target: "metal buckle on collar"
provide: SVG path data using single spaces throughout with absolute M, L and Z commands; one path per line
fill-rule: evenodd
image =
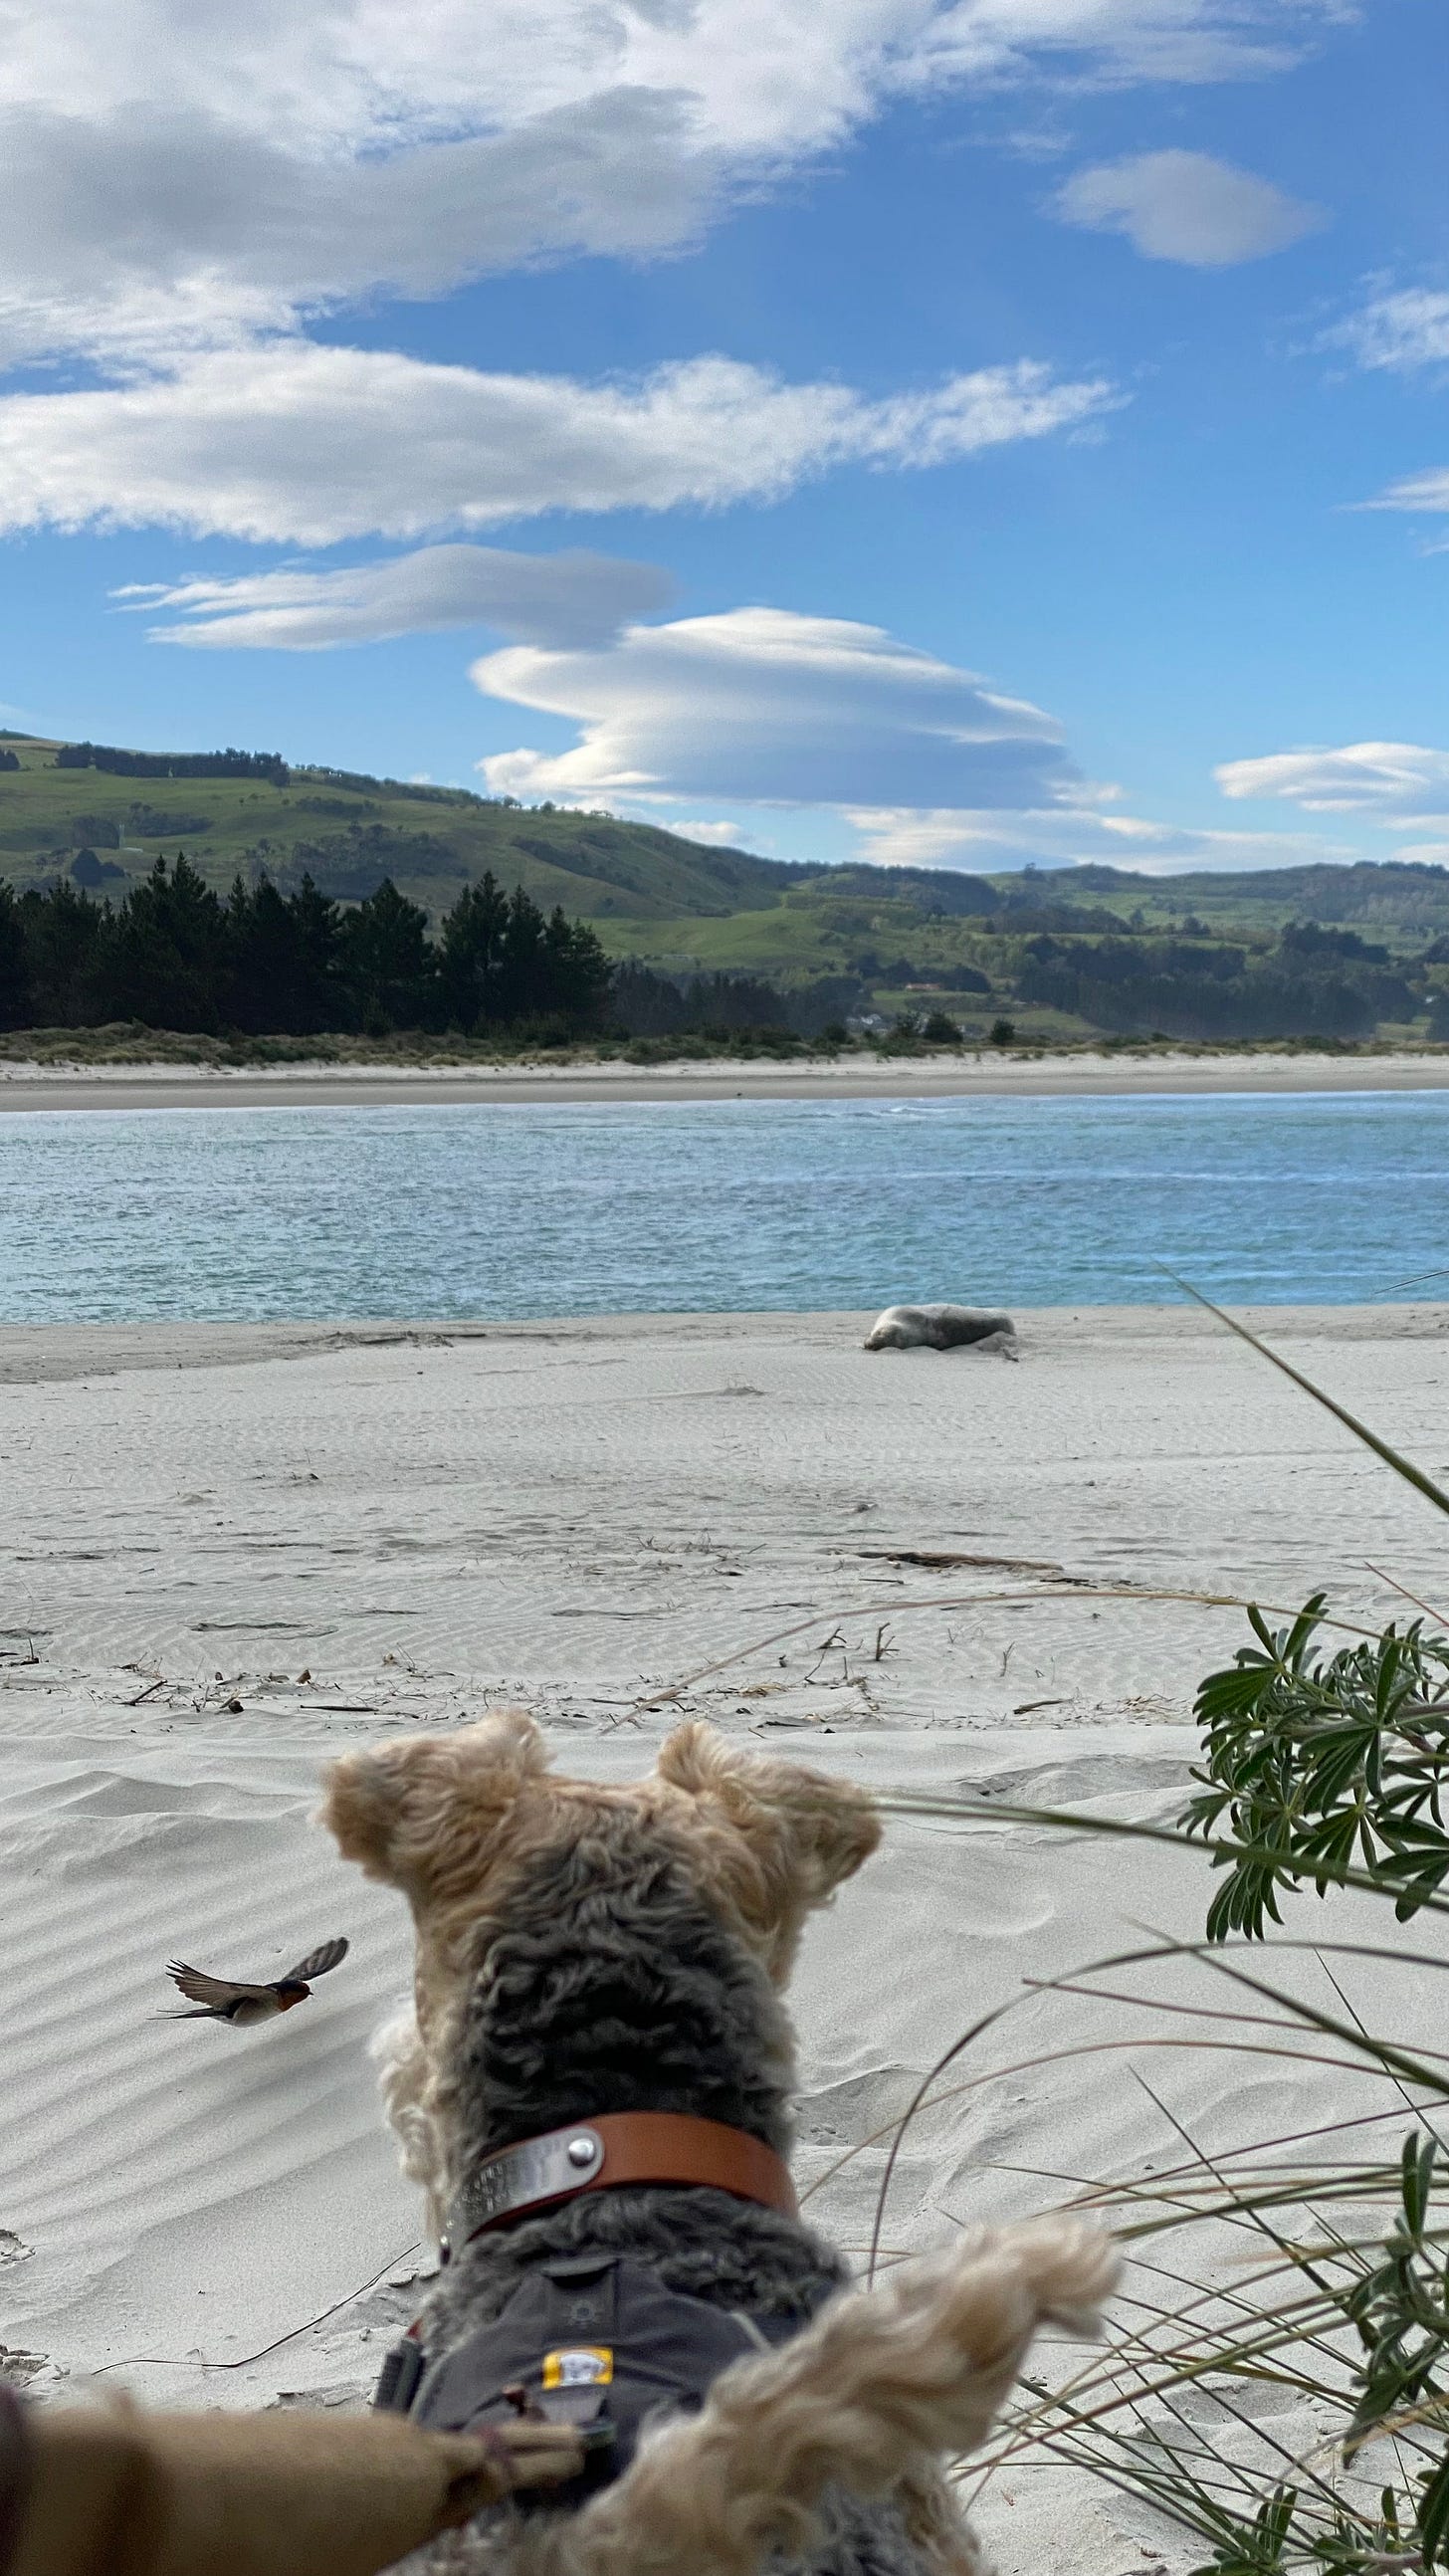
M 569 2195 L 591 2183 L 602 2167 L 605 2151 L 603 2140 L 589 2124 L 579 2124 L 522 2142 L 487 2159 L 470 2177 L 449 2206 L 439 2250 L 444 2264 L 472 2234 L 501 2217 Z

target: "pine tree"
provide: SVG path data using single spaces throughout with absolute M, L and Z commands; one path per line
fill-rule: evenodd
M 30 1024 L 29 983 L 26 946 L 21 911 L 8 884 L 0 883 L 0 1028 L 17 1028 Z
M 556 907 L 547 924 L 544 943 L 547 979 L 552 995 L 548 1008 L 563 1017 L 574 1030 L 599 1026 L 607 1015 L 612 981 L 611 963 L 596 934 L 585 921 L 570 921 L 561 907 Z
M 32 1025 L 67 1027 L 91 1025 L 102 1016 L 97 997 L 97 967 L 110 913 L 62 878 L 44 895 L 32 890 L 21 899 L 20 910 L 29 974 L 29 1009 Z
M 436 994 L 436 956 L 428 939 L 426 911 L 402 895 L 389 877 L 345 916 L 342 927 L 341 969 L 358 1023 L 368 1034 L 382 1034 L 392 1029 L 426 1027 L 434 1013 Z
M 97 969 L 107 1016 L 137 1020 L 153 1028 L 215 1033 L 223 1023 L 228 981 L 226 920 L 221 903 L 180 851 L 169 876 L 162 857 L 107 923 Z
M 441 924 L 440 977 L 442 1000 L 448 1023 L 468 1033 L 487 1026 L 498 1017 L 498 995 L 509 916 L 509 903 L 490 870 L 479 882 L 466 887 Z
M 295 937 L 296 1009 L 295 1029 L 307 1035 L 339 1028 L 347 1023 L 347 1004 L 340 978 L 342 939 L 342 916 L 339 904 L 319 892 L 309 872 L 304 874 L 300 889 L 287 899 Z
M 293 933 L 287 906 L 265 873 L 251 889 L 239 872 L 234 879 L 225 908 L 229 993 L 228 1018 L 247 1032 L 291 1033 L 295 1025 L 291 994 Z
M 321 896 L 308 876 L 299 895 L 285 899 L 264 872 L 251 889 L 238 874 L 225 907 L 230 991 L 229 1017 L 243 1030 L 264 1034 L 312 1034 L 340 1025 L 348 1014 L 336 973 L 340 936 L 338 906 Z
M 546 1015 L 551 1006 L 546 949 L 546 921 L 542 912 L 519 884 L 508 899 L 499 978 L 499 1015 L 506 1024 Z

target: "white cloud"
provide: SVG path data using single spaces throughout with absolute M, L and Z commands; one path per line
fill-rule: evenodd
M 1311 864 L 1351 861 L 1362 854 L 1351 846 L 1304 833 L 1238 832 L 1180 828 L 1122 814 L 1105 814 L 1085 805 L 1007 815 L 989 812 L 854 807 L 844 817 L 862 835 L 861 857 L 883 865 L 941 866 L 981 872 L 1017 868 L 1033 860 L 1049 865 L 1102 864 L 1152 877 L 1207 871 L 1257 871 Z
M 1364 507 L 1412 514 L 1449 514 L 1449 468 L 1430 468 L 1394 483 Z M 1443 546 L 1437 543 L 1430 551 L 1444 551 Z
M 471 530 L 552 510 L 663 509 L 777 499 L 807 477 L 851 461 L 883 467 L 930 466 L 1094 419 L 1117 400 L 1105 381 L 1056 382 L 1046 367 L 1026 361 L 955 376 L 929 392 L 873 401 L 835 383 L 784 384 L 759 369 L 714 356 L 667 366 L 634 383 L 499 374 L 422 362 L 397 354 L 288 342 L 267 347 L 200 353 L 169 373 L 108 389 L 0 398 L 0 528 L 167 525 L 203 533 L 315 547 L 373 533 L 407 539 L 450 525 Z
M 627 621 L 665 607 L 674 590 L 673 578 L 659 567 L 578 551 L 541 556 L 460 544 L 434 547 L 389 560 L 329 571 L 290 568 L 245 576 L 128 586 L 112 595 L 139 610 L 179 610 L 182 622 L 151 627 L 151 640 L 191 647 L 313 651 L 462 625 L 480 624 L 527 643 L 576 646 L 606 641 Z
M 1079 170 L 1053 199 L 1053 208 L 1065 221 L 1084 228 L 1123 234 L 1144 257 L 1206 268 L 1240 264 L 1285 248 L 1322 224 L 1323 210 L 1289 196 L 1257 176 L 1197 151 L 1167 149 Z
M 1422 366 L 1449 366 L 1449 295 L 1424 286 L 1405 286 L 1372 298 L 1357 312 L 1320 335 L 1320 348 L 1346 348 L 1360 366 L 1406 376 Z M 1419 474 L 1407 474 L 1364 505 L 1369 510 L 1401 510 L 1409 515 L 1442 515 L 1449 512 L 1449 466 L 1428 466 Z
M 1344 14 L 1333 0 L 1322 8 L 1269 5 L 1202 5 L 1202 0 L 957 0 L 923 28 L 906 71 L 915 81 L 1018 76 L 1027 68 L 1056 69 L 1106 85 L 1140 81 L 1200 83 L 1259 76 L 1288 68 L 1311 24 Z
M 406 9 L 372 0 L 148 0 L 53 0 L 48 8 L 13 11 L 0 55 L 0 228 L 8 245 L 0 343 L 21 355 L 79 347 L 168 351 L 260 326 L 295 328 L 302 316 L 378 290 L 431 295 L 468 276 L 580 252 L 645 256 L 688 244 L 717 206 L 840 143 L 899 92 L 1047 76 L 1190 81 L 1277 70 L 1336 0 L 830 0 L 511 0 L 420 0 Z
M 1414 826 L 1427 818 L 1449 816 L 1449 752 L 1411 744 L 1369 741 L 1332 749 L 1311 749 L 1228 762 L 1214 771 L 1222 793 L 1233 799 L 1272 798 L 1290 801 L 1311 812 L 1364 814 L 1395 830 Z
M 1071 793 L 1076 779 L 1054 720 L 1032 705 L 994 693 L 973 675 L 904 645 L 877 627 L 760 607 L 629 630 L 606 651 L 559 653 L 515 646 L 478 661 L 471 676 L 487 695 L 570 719 L 582 730 L 579 745 L 558 755 L 521 749 L 492 756 L 479 764 L 495 792 L 584 799 L 605 795 L 718 796 L 781 804 L 872 805 L 904 799 L 1004 809 L 1043 806 Z
M 1366 506 L 1410 513 L 1442 514 L 1449 511 L 1449 468 L 1426 469 L 1417 475 L 1403 479 L 1391 486 L 1372 503 Z M 1430 551 L 1443 551 L 1443 546 L 1436 544 Z
M 1449 363 L 1449 293 L 1407 288 L 1374 297 L 1357 313 L 1322 335 L 1321 346 L 1347 348 L 1364 369 L 1409 372 L 1422 367 Z
M 1425 289 L 1402 289 L 1375 295 L 1356 313 L 1320 336 L 1319 347 L 1347 350 L 1364 370 L 1402 373 L 1449 364 L 1449 293 Z M 1449 513 L 1449 467 L 1429 468 L 1397 481 L 1363 507 L 1402 513 L 1436 515 Z M 1430 551 L 1445 550 L 1437 543 Z
M 1209 870 L 1260 870 L 1360 859 L 1360 847 L 1316 832 L 1181 828 L 1120 810 L 1120 790 L 1084 780 L 1065 749 L 1053 716 L 871 626 L 757 606 L 653 627 L 629 626 L 612 646 L 589 650 L 502 649 L 475 662 L 471 676 L 487 696 L 572 722 L 580 738 L 562 752 L 520 748 L 488 756 L 477 764 L 495 793 L 646 812 L 695 796 L 831 812 L 858 836 L 860 857 L 871 863 L 982 870 L 1095 862 L 1159 877 Z M 745 839 L 738 823 L 671 822 L 670 828 L 716 843 Z M 1224 781 L 1255 764 L 1229 764 Z
M 730 820 L 685 819 L 671 821 L 668 827 L 674 834 L 712 847 L 735 848 L 743 846 L 742 827 Z
M 294 331 L 302 316 L 380 291 L 417 298 L 440 294 L 472 275 L 585 251 L 638 257 L 681 246 L 695 234 L 720 177 L 715 157 L 692 138 L 687 100 L 627 89 L 547 112 L 508 132 L 458 138 L 365 158 L 301 157 L 268 134 L 235 130 L 215 114 L 147 107 L 144 151 L 123 119 L 96 129 L 72 114 L 0 119 L 0 224 L 11 241 L 30 245 L 26 262 L 11 260 L 0 302 L 0 360 L 78 347 L 106 357 L 170 355 L 263 331 Z

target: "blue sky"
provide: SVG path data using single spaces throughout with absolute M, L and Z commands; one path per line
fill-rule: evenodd
M 780 855 L 981 866 L 1105 859 L 1154 872 L 1408 854 L 1449 863 L 1443 636 L 1449 567 L 1449 18 L 1432 0 L 692 0 L 336 0 L 56 3 L 28 20 L 5 66 L 0 192 L 11 196 L 0 318 L 0 510 L 9 592 L 6 723 L 162 749 L 236 743 L 306 759 L 635 814 Z

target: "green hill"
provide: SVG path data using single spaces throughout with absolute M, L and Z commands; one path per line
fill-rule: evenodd
M 138 776 L 56 764 L 57 744 L 11 734 L 0 737 L 19 765 L 0 767 L 0 874 L 19 888 L 73 873 L 77 854 L 90 850 L 105 874 L 82 866 L 81 881 L 118 895 L 160 855 L 173 856 L 178 846 L 217 889 L 262 866 L 284 890 L 309 872 L 322 891 L 347 900 L 370 894 L 385 874 L 435 915 L 455 901 L 460 887 L 490 870 L 508 886 L 521 882 L 538 903 L 602 921 L 620 914 L 643 920 L 683 913 L 710 916 L 769 902 L 803 871 L 730 850 L 714 850 L 648 825 L 545 807 L 530 809 L 457 791 L 314 768 L 292 768 L 283 785 L 263 776 Z
M 1108 1033 L 1253 1039 L 1315 1035 L 1394 1042 L 1449 1035 L 1449 870 L 1394 862 L 1154 879 L 1107 867 L 1035 868 L 985 878 L 943 869 L 792 865 L 702 845 L 648 824 L 314 767 L 254 755 L 146 755 L 0 736 L 0 876 L 21 891 L 64 878 L 113 899 L 180 848 L 216 890 L 266 874 L 286 894 L 309 875 L 324 894 L 357 903 L 387 878 L 438 922 L 483 873 L 592 925 L 608 953 L 676 979 L 721 973 L 768 978 L 787 995 L 809 984 L 834 1015 L 942 1011 L 973 1040 L 1008 1016 L 1023 1039 L 1069 1041 Z

